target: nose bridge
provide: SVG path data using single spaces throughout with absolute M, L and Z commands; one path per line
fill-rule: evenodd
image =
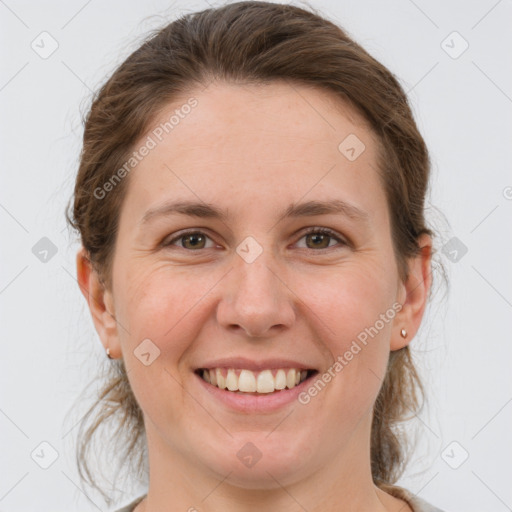
M 295 314 L 292 299 L 293 295 L 279 277 L 279 265 L 276 261 L 270 248 L 257 247 L 254 240 L 246 240 L 239 245 L 234 262 L 234 268 L 229 274 L 229 284 L 222 295 L 221 302 L 217 311 L 219 323 L 226 327 L 238 326 L 247 332 L 251 336 L 263 336 L 275 326 L 289 326 L 294 322 Z
M 266 303 L 276 302 L 282 290 L 278 290 L 282 285 L 276 276 L 276 272 L 271 270 L 272 266 L 276 266 L 271 257 L 260 255 L 256 260 L 250 263 L 243 260 L 237 262 L 235 271 L 236 273 L 238 284 L 235 289 L 238 301 L 245 301 L 255 304 L 259 301 Z

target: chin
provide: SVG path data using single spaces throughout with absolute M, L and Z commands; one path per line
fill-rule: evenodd
M 300 480 L 310 474 L 314 465 L 307 457 L 312 447 L 304 450 L 298 442 L 288 446 L 282 442 L 284 435 L 280 436 L 275 433 L 269 435 L 269 431 L 256 434 L 236 436 L 228 443 L 219 446 L 205 458 L 205 453 L 201 454 L 204 463 L 215 473 L 217 478 L 237 487 L 248 489 L 279 489 L 284 485 L 290 485 Z M 274 440 L 269 438 L 275 435 Z

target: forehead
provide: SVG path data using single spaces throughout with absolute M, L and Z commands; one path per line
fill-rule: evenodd
M 150 141 L 151 148 L 129 175 L 130 184 L 125 201 L 138 211 L 177 195 L 181 198 L 186 196 L 211 202 L 225 201 L 228 196 L 233 204 L 239 198 L 242 206 L 266 198 L 269 202 L 289 199 L 286 204 L 308 194 L 308 200 L 334 193 L 351 196 L 369 209 L 382 207 L 383 193 L 377 173 L 377 140 L 365 121 L 353 108 L 329 92 L 306 86 L 281 82 L 259 85 L 214 83 L 203 89 L 196 89 L 166 105 L 151 122 L 135 149 Z

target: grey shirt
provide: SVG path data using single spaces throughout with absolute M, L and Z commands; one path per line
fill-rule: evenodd
M 414 512 L 444 512 L 440 509 L 435 507 L 404 488 L 396 486 L 387 486 L 384 490 L 390 494 L 407 502 L 413 511 Z M 144 499 L 146 495 L 144 495 L 137 498 L 127 505 L 113 512 L 133 512 L 134 508 Z

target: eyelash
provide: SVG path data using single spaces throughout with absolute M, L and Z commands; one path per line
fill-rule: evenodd
M 308 235 L 309 234 L 317 234 L 326 235 L 334 239 L 339 242 L 340 246 L 348 246 L 349 244 L 344 240 L 335 232 L 329 228 L 317 227 L 313 227 L 306 230 L 299 239 L 299 240 Z M 162 246 L 165 248 L 172 246 L 177 241 L 189 235 L 195 234 L 198 235 L 203 235 L 211 239 L 207 234 L 201 231 L 196 229 L 197 230 L 188 230 L 181 233 L 167 242 L 166 241 L 162 242 Z M 316 252 L 320 252 L 332 249 L 332 248 L 336 246 L 319 249 L 310 249 Z M 184 248 L 183 246 L 178 248 L 185 250 L 189 252 L 196 252 L 200 250 L 200 249 L 196 251 Z

